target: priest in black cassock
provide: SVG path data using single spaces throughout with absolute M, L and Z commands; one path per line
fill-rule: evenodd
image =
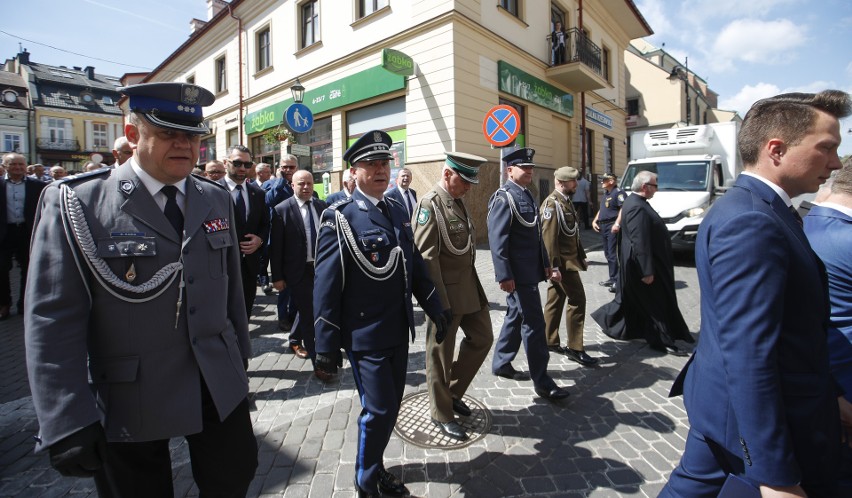
M 592 317 L 609 337 L 624 340 L 644 338 L 652 349 L 669 354 L 687 355 L 674 344 L 677 339 L 690 343 L 694 342 L 677 304 L 675 289 L 671 242 L 664 222 L 648 202 L 657 190 L 657 175 L 647 171 L 637 173 L 632 185 L 633 194 L 624 201 L 621 213 L 620 268 L 615 299 L 593 312 Z

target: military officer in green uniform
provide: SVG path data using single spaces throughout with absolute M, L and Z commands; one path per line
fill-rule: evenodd
M 587 354 L 584 349 L 583 338 L 586 304 L 586 298 L 579 272 L 587 269 L 586 256 L 579 235 L 576 210 L 570 198 L 577 188 L 579 172 L 574 167 L 564 166 L 554 172 L 556 188 L 544 201 L 540 207 L 540 214 L 542 222 L 542 238 L 549 257 L 553 275 L 548 286 L 547 299 L 544 310 L 547 344 L 550 351 L 563 354 L 572 360 L 584 366 L 593 366 L 599 361 Z M 568 341 L 567 347 L 560 346 L 559 325 L 562 315 L 565 306 Z
M 430 275 L 438 292 L 443 309 L 452 311 L 446 338 L 438 344 L 434 333 L 427 334 L 426 370 L 432 420 L 447 437 L 465 441 L 469 437 L 462 426 L 455 420 L 453 412 L 465 417 L 471 415 L 471 409 L 463 400 L 463 396 L 486 357 L 493 342 L 493 335 L 487 299 L 475 269 L 475 229 L 462 198 L 473 185 L 479 183 L 477 176 L 480 165 L 486 162 L 485 158 L 457 152 L 447 152 L 440 180 L 434 188 L 418 202 L 414 227 L 415 242 L 429 268 Z M 460 327 L 465 334 L 455 358 L 456 333 Z M 435 327 L 429 322 L 430 331 Z

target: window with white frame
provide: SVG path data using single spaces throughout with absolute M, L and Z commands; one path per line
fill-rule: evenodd
M 359 18 L 365 17 L 389 5 L 389 0 L 358 0 L 359 6 L 358 10 Z
M 259 72 L 267 68 L 271 65 L 271 31 L 269 26 L 266 26 L 256 33 L 256 71 Z
M 311 0 L 305 2 L 300 5 L 300 16 L 301 24 L 300 28 L 301 36 L 301 48 L 307 47 L 319 41 L 320 40 L 319 25 L 319 0 Z
M 521 14 L 520 9 L 520 4 L 521 0 L 499 0 L 499 4 L 497 4 L 511 14 L 515 16 L 520 18 Z
M 46 125 L 47 131 L 46 136 L 52 144 L 64 141 L 66 137 L 66 119 L 60 118 L 54 118 L 48 117 L 46 120 Z
M 18 133 L 3 132 L 3 147 L 2 152 L 22 152 L 21 146 L 22 142 L 22 135 Z
M 96 149 L 109 148 L 108 139 L 108 134 L 107 123 L 100 123 L 96 122 L 92 124 L 92 143 L 94 148 Z
M 227 71 L 226 58 L 223 54 L 223 56 L 215 60 L 215 73 L 216 93 L 221 93 L 227 91 L 228 88 L 227 83 Z

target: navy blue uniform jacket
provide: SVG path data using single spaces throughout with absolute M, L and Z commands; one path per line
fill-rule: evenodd
M 409 333 L 414 337 L 414 318 L 411 300 L 413 294 L 429 317 L 437 317 L 441 312 L 441 304 L 422 257 L 414 245 L 414 236 L 406 209 L 396 201 L 385 198 L 391 217 L 391 221 L 356 188 L 350 198 L 324 210 L 319 228 L 315 268 L 314 307 L 315 313 L 316 351 L 322 353 L 337 351 L 342 347 L 354 351 L 373 351 L 397 347 L 407 342 Z M 379 276 L 367 274 L 357 260 L 359 254 L 374 266 L 380 268 L 387 266 L 393 247 L 401 247 L 403 258 L 395 268 Z M 347 235 L 337 219 L 338 211 L 349 221 L 351 241 L 347 241 Z

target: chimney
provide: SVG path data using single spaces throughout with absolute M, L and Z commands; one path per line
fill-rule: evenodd
M 29 55 L 30 55 L 26 48 L 23 51 L 18 53 L 18 58 L 19 64 L 23 65 L 27 65 L 30 63 L 29 59 Z
M 201 29 L 205 26 L 206 26 L 207 22 L 194 18 L 190 20 L 190 26 L 191 30 L 190 34 L 192 35 Z
M 95 68 L 91 66 L 86 66 L 84 70 L 86 72 L 88 80 L 95 80 Z
M 228 3 L 222 0 L 207 0 L 207 13 L 208 21 L 217 15 L 222 9 L 227 8 Z

